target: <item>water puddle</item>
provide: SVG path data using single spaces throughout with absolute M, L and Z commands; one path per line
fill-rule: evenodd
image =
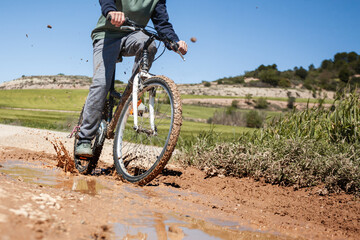
M 94 195 L 101 193 L 102 189 L 103 190 L 108 188 L 102 184 L 98 181 L 92 177 L 78 176 L 66 176 L 61 170 L 54 168 L 46 168 L 42 163 L 34 161 L 30 163 L 21 161 L 9 161 L 1 163 L 2 167 L 0 168 L 0 172 L 1 172 L 20 181 L 58 188 L 80 192 L 85 194 Z
M 135 200 L 128 205 L 123 205 L 120 212 L 125 211 L 122 215 L 113 212 L 117 220 L 111 224 L 115 235 L 115 239 L 168 239 L 172 240 L 185 239 L 268 239 L 287 239 L 280 235 L 257 231 L 241 226 L 235 222 L 226 222 L 216 219 L 200 220 L 190 216 L 172 212 L 164 214 L 152 210 L 147 208 L 146 203 L 150 198 L 162 198 L 161 192 L 159 193 L 131 185 L 124 185 L 123 189 L 126 195 L 135 195 L 144 200 L 144 203 Z M 73 191 L 91 195 L 101 194 L 102 190 L 107 189 L 111 189 L 111 183 L 105 184 L 95 177 L 79 176 L 73 176 L 65 173 L 61 170 L 57 168 L 50 168 L 39 162 L 7 161 L 1 163 L 0 172 L 21 181 Z M 176 194 L 180 194 L 177 190 L 173 190 Z
M 229 229 L 228 227 L 216 225 L 212 223 L 186 216 L 176 215 L 177 214 L 170 215 L 166 215 L 159 213 L 152 213 L 152 215 L 148 215 L 141 218 L 141 222 L 139 219 L 127 219 L 123 222 L 113 224 L 113 227 L 116 239 L 168 239 L 172 240 L 185 239 L 223 239 L 227 240 L 240 239 L 238 240 L 247 239 L 271 240 L 284 239 L 289 239 L 282 236 L 266 233 L 247 230 Z

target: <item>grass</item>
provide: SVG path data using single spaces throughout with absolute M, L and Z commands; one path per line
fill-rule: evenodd
M 74 90 L 52 89 L 30 89 L 28 90 L 0 90 L 0 107 L 17 108 L 47 109 L 56 110 L 65 110 L 80 111 L 85 101 L 89 90 Z
M 183 104 L 182 109 L 183 107 L 183 116 L 185 119 L 189 118 L 194 119 L 201 119 L 206 120 L 214 116 L 215 111 L 224 111 L 228 108 L 226 107 L 211 107 L 203 106 L 191 105 Z M 279 112 L 271 111 L 261 110 L 261 112 L 265 113 L 267 117 L 272 117 L 281 115 L 283 113 Z M 250 111 L 251 110 L 240 109 L 235 110 L 239 112 L 246 113 Z
M 359 94 L 353 93 L 337 99 L 335 109 L 326 109 L 318 106 L 301 111 L 293 111 L 285 115 L 278 112 L 263 111 L 269 117 L 278 116 L 269 121 L 264 129 L 256 130 L 248 128 L 219 125 L 213 125 L 191 121 L 183 121 L 178 147 L 184 154 L 177 160 L 186 165 L 192 165 L 204 169 L 212 169 L 212 173 L 240 177 L 248 176 L 271 183 L 298 188 L 324 184 L 329 191 L 336 191 L 343 190 L 349 193 L 359 194 L 360 190 L 360 107 Z M 69 113 L 65 112 L 39 111 L 4 109 L 4 107 L 80 111 L 89 90 L 0 90 L 0 123 L 11 124 L 54 130 L 68 131 L 76 124 L 78 117 L 78 112 Z M 215 111 L 222 111 L 227 108 L 220 108 L 189 105 L 183 105 L 183 118 L 201 119 L 206 120 L 214 115 Z M 184 95 L 183 98 L 234 98 L 230 97 Z M 287 101 L 287 98 L 267 98 L 270 100 Z M 235 110 L 243 113 L 250 110 Z M 306 98 L 296 100 L 307 102 Z
M 319 106 L 300 111 L 294 111 L 277 119 L 273 119 L 265 128 L 251 132 L 244 132 L 236 142 L 221 142 L 217 133 L 213 131 L 201 132 L 192 143 L 182 145 L 182 156 L 178 159 L 185 165 L 192 165 L 202 169 L 211 169 L 213 173 L 239 177 L 249 176 L 258 179 L 262 179 L 267 182 L 287 186 L 292 186 L 296 188 L 314 186 L 323 183 L 329 192 L 343 191 L 360 195 L 360 94 L 354 92 L 337 99 L 334 108 L 328 109 Z
M 181 128 L 180 138 L 184 140 L 187 140 L 192 139 L 196 137 L 201 133 L 205 131 L 213 131 L 222 136 L 219 139 L 220 142 L 222 140 L 231 142 L 236 140 L 240 135 L 241 134 L 245 132 L 253 132 L 254 130 L 250 128 L 242 127 L 235 127 L 231 126 L 219 125 L 214 124 L 212 125 L 204 123 L 193 122 L 187 121 L 183 121 L 183 124 Z
M 19 110 L 5 109 L 0 109 L 0 123 L 7 124 L 11 124 L 24 126 L 29 127 L 47 129 L 54 130 L 69 131 L 76 125 L 79 113 L 69 113 L 59 112 L 39 111 Z M 231 141 L 235 138 L 241 133 L 245 131 L 252 131 L 252 129 L 220 125 L 212 125 L 204 123 L 193 122 L 189 121 L 183 121 L 180 138 L 184 141 L 192 138 L 197 135 L 203 131 L 207 131 L 211 129 L 222 134 L 224 139 Z
M 181 98 L 184 99 L 246 99 L 246 97 L 244 96 L 239 97 L 233 96 L 223 96 L 203 95 L 182 95 Z M 312 99 L 302 98 L 296 98 L 296 102 L 301 103 L 308 103 L 306 102 L 313 103 L 318 103 L 319 100 L 318 99 L 310 98 Z M 280 101 L 287 102 L 288 100 L 288 98 L 276 97 L 266 97 L 267 100 Z M 330 104 L 334 102 L 333 101 L 332 99 L 325 99 L 324 103 Z M 260 98 L 262 97 L 252 97 L 251 99 L 255 100 Z
M 78 118 L 78 114 L 71 113 L 40 111 L 16 110 L 0 109 L 0 123 L 7 124 L 19 125 L 29 127 L 45 129 L 59 130 L 66 131 L 71 129 L 76 123 Z
M 63 110 L 80 111 L 87 97 L 88 91 L 83 89 L 77 90 L 51 89 L 30 89 L 26 90 L 0 90 L 0 107 L 15 108 L 49 109 L 52 110 Z M 207 119 L 213 116 L 214 112 L 220 109 L 215 107 L 207 107 L 205 112 L 203 107 L 192 105 L 183 105 L 183 113 L 185 118 L 190 118 Z M 229 99 L 245 99 L 245 97 L 214 96 L 193 95 L 182 95 L 182 99 L 187 99 L 191 98 L 196 99 L 218 98 Z M 283 101 L 287 102 L 288 98 L 266 98 L 269 100 Z M 295 102 L 308 102 L 308 99 L 303 99 L 297 98 Z M 309 103 L 315 103 L 319 101 L 316 99 L 309 99 Z M 268 111 L 266 115 L 276 115 L 276 113 Z M 326 98 L 325 103 L 331 103 L 334 101 Z M 254 101 L 259 98 L 253 97 Z

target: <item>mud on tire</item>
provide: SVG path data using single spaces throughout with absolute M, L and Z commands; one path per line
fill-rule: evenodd
M 174 82 L 165 76 L 157 76 L 149 78 L 145 81 L 143 89 L 138 94 L 138 100 L 139 109 L 142 113 L 138 115 L 138 125 L 140 130 L 136 131 L 133 127 L 132 104 L 132 95 L 128 98 L 121 113 L 116 129 L 113 152 L 115 168 L 117 172 L 124 180 L 141 185 L 145 185 L 156 177 L 162 171 L 169 160 L 175 148 L 179 136 L 182 123 L 182 109 L 180 95 Z M 149 109 L 150 95 L 154 96 L 155 126 L 155 130 L 151 130 Z

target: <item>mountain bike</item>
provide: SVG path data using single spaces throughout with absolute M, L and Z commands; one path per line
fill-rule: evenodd
M 142 56 L 141 63 L 130 79 L 123 93 L 116 91 L 114 85 L 115 74 L 113 74 L 113 81 L 105 103 L 99 127 L 95 137 L 92 141 L 93 157 L 89 158 L 76 156 L 74 151 L 74 159 L 75 165 L 79 172 L 85 174 L 91 174 L 96 167 L 104 144 L 105 138 L 110 139 L 114 138 L 113 149 L 113 158 L 116 171 L 123 179 L 129 182 L 144 185 L 151 181 L 162 171 L 169 160 L 175 148 L 179 136 L 182 123 L 182 108 L 180 96 L 176 84 L 170 79 L 164 76 L 149 74 L 148 48 L 151 43 L 156 40 L 167 44 L 185 60 L 179 51 L 177 44 L 161 36 L 155 32 L 137 24 L 127 18 L 122 28 L 124 30 L 141 31 L 149 37 L 142 50 Z M 74 129 L 71 135 L 75 135 L 74 150 L 78 142 L 79 138 L 78 134 L 82 123 L 83 109 L 79 118 L 78 124 Z M 116 105 L 115 111 L 113 110 Z

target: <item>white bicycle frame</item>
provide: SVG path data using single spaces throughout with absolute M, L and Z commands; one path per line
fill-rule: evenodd
M 139 89 L 139 84 L 143 81 L 151 77 L 152 77 L 152 75 L 146 72 L 142 71 L 139 73 L 135 75 L 133 82 L 132 96 L 133 110 L 134 125 L 133 127 L 136 131 L 139 129 L 138 124 L 138 101 L 137 97 Z M 155 113 L 154 109 L 155 97 L 151 92 L 149 95 L 149 113 L 150 125 L 151 129 L 155 134 Z

